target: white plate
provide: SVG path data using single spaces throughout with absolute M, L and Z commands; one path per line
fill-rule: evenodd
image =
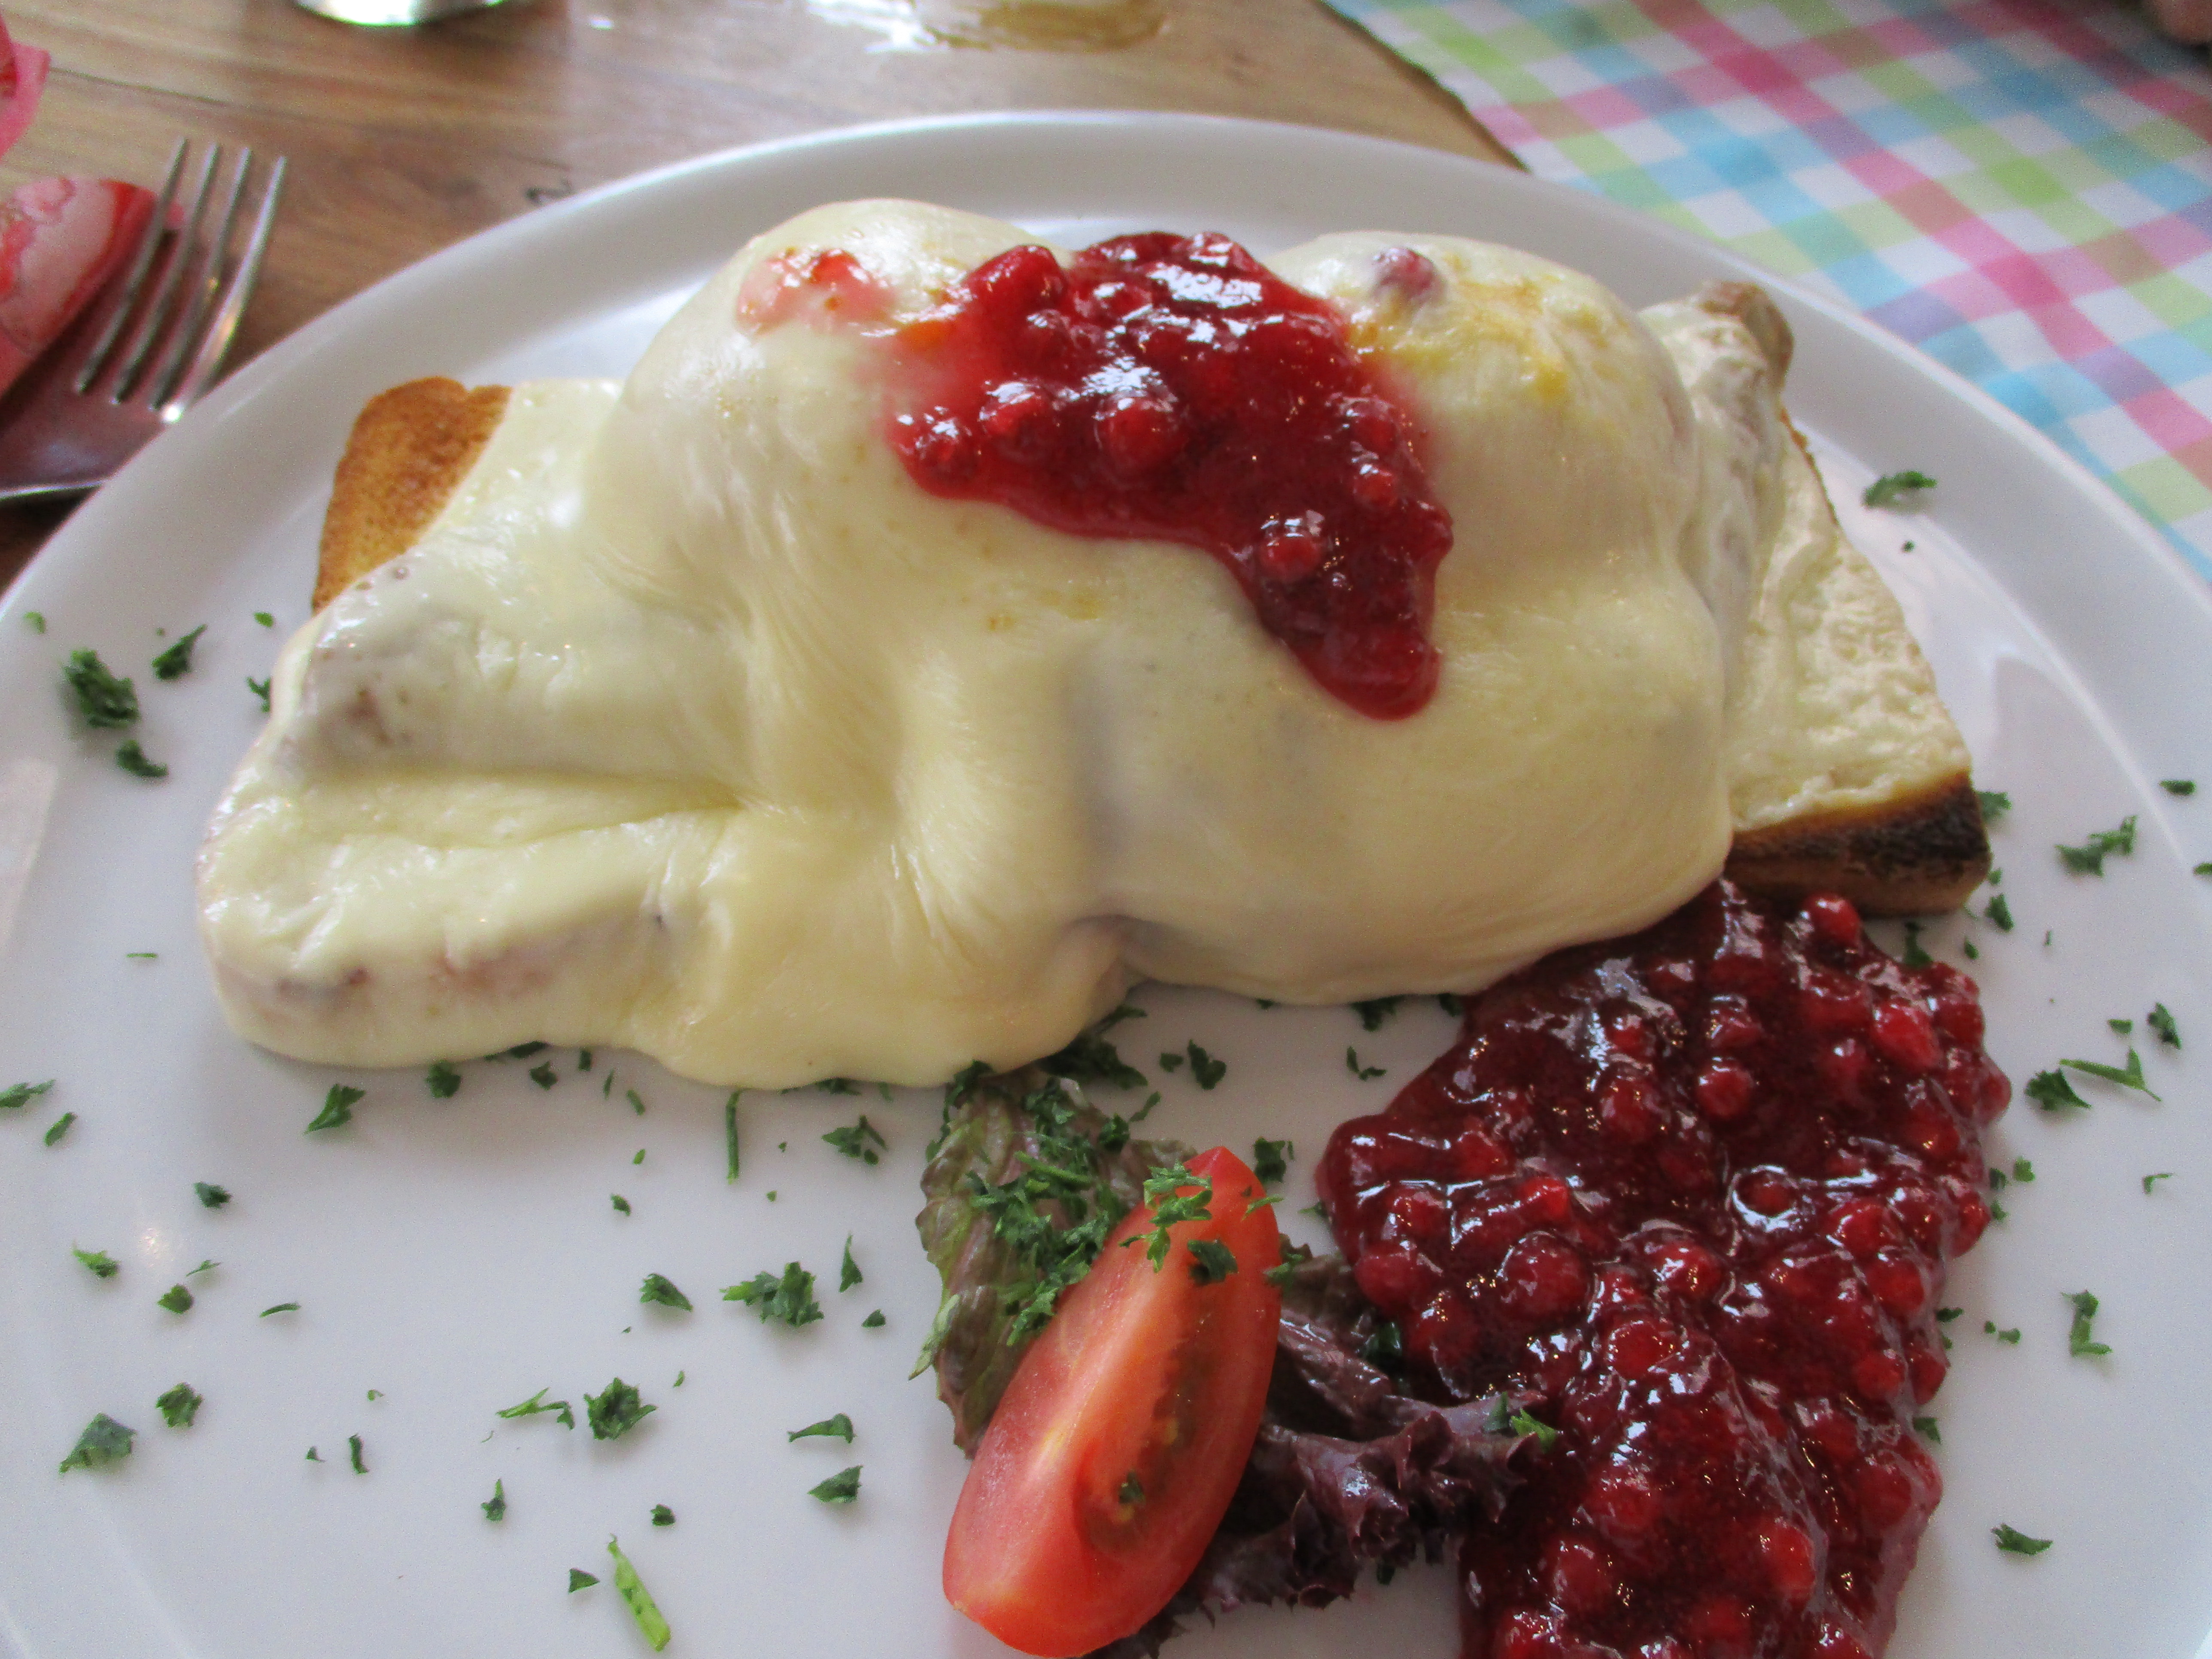
M 1000 215 L 1070 243 L 1131 228 L 1224 228 L 1262 251 L 1355 225 L 1471 234 L 1529 246 L 1595 271 L 1642 304 L 1743 270 L 1726 254 L 1590 198 L 1447 155 L 1321 131 L 1164 116 L 1055 115 L 879 128 L 702 160 L 547 209 L 424 262 L 313 325 L 242 373 L 76 515 L 8 598 L 0 633 L 0 1083 L 57 1077 L 52 1094 L 0 1127 L 0 1643 L 35 1659 L 634 1653 L 602 1547 L 619 1533 L 678 1632 L 671 1654 L 967 1655 L 996 1650 L 941 1603 L 938 1552 L 963 1469 L 928 1384 L 904 1377 L 936 1297 L 909 1224 L 933 1097 L 749 1099 L 743 1179 L 724 1182 L 720 1096 L 617 1054 L 541 1093 L 515 1065 L 475 1064 L 453 1101 L 429 1101 L 418 1073 L 374 1075 L 351 1128 L 302 1135 L 333 1075 L 249 1050 L 222 1027 L 193 940 L 189 864 L 209 807 L 259 719 L 245 687 L 301 618 L 331 461 L 363 398 L 401 379 L 623 372 L 659 319 L 748 234 L 825 198 L 910 194 Z M 1943 480 L 1926 516 L 1851 514 L 1902 597 L 1981 766 L 2017 803 L 1996 835 L 2016 932 L 1951 918 L 1927 935 L 1944 957 L 1978 939 L 1994 1053 L 2020 1082 L 2063 1054 L 2122 1059 L 2106 1017 L 2130 1016 L 2162 1106 L 2085 1080 L 2094 1111 L 2061 1123 L 2020 1103 L 1995 1133 L 1992 1160 L 2033 1158 L 2039 1175 L 1954 1279 L 1955 1370 L 1938 1404 L 1948 1491 L 1906 1595 L 1898 1656 L 2192 1655 L 2212 1625 L 2212 1395 L 2200 1265 L 2212 1254 L 2212 1163 L 2199 1049 L 2212 1044 L 2212 885 L 2188 872 L 2212 850 L 2212 603 L 2163 543 L 2028 428 L 1922 357 L 1806 297 L 1784 292 L 1800 343 L 1790 399 L 1845 496 L 1875 471 L 1916 465 Z M 1342 1116 L 1374 1109 L 1445 1042 L 1448 1022 L 1425 1004 L 1370 1037 L 1345 1011 L 1295 1012 L 1155 988 L 1121 1047 L 1139 1060 L 1195 1036 L 1231 1065 L 1217 1093 L 1167 1078 L 1160 1129 L 1200 1142 L 1294 1135 L 1291 1208 L 1310 1198 L 1310 1157 Z M 1179 1643 L 1186 1656 L 1457 1650 L 1447 1577 L 1430 1571 L 1323 1613 L 1248 1612 Z M 68 720 L 56 666 L 82 644 L 140 682 L 145 748 L 174 769 L 160 785 L 127 777 Z M 544 1386 L 575 1401 L 619 1372 L 659 1409 L 619 1443 L 492 1414 Z M 823 1323 L 771 1331 L 715 1290 L 795 1256 L 824 1276 Z M 58 1477 L 56 1462 L 100 1410 L 139 1430 L 135 1455 L 111 1470 Z M 2065 874 L 2051 849 L 2134 813 L 2142 836 L 2101 880 Z M 837 1158 L 817 1137 L 863 1109 L 888 1132 L 890 1154 L 872 1170 Z M 210 623 L 190 678 L 166 686 L 145 672 L 157 630 Z M 2069 1358 L 2065 1291 L 2097 1291 L 2109 1360 Z M 206 1395 L 197 1427 L 167 1430 L 152 1402 L 180 1379 Z M 866 1470 L 856 1506 L 825 1509 L 806 1489 L 854 1461 Z M 638 1304 L 645 1273 L 666 1273 L 699 1304 L 689 1316 Z M 180 1318 L 153 1301 L 204 1256 L 221 1259 Z M 842 1409 L 860 1426 L 854 1448 L 783 1433 Z M 2140 1027 L 2154 1000 L 2177 1012 L 2190 1048 L 2175 1055 Z M 2057 1541 L 2032 1561 L 1995 1552 L 1997 1522 Z M 98 1282 L 70 1258 L 71 1243 L 114 1253 L 120 1276 Z M 1363 1085 L 1342 1067 L 1347 1042 L 1390 1076 Z M 833 1289 L 848 1231 L 866 1283 Z M 511 1507 L 496 1527 L 477 1510 L 498 1478 Z M 236 1194 L 220 1212 L 194 1201 L 196 1179 Z M 2205 793 L 2177 800 L 2155 779 L 2196 775 Z M 1984 1317 L 2025 1333 L 2016 1348 L 1982 1335 Z M 66 1109 L 79 1121 L 52 1150 L 41 1133 Z M 571 1565 L 609 1582 L 568 1596 Z

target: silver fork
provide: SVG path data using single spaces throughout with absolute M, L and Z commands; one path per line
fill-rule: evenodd
M 281 156 L 262 173 L 258 206 L 246 210 L 251 225 L 234 258 L 229 257 L 254 158 L 242 148 L 224 185 L 215 185 L 223 151 L 219 144 L 204 147 L 185 198 L 178 191 L 187 173 L 189 143 L 180 139 L 173 152 L 157 204 L 123 275 L 24 374 L 0 403 L 0 501 L 82 493 L 99 486 L 211 386 L 256 283 L 280 195 L 287 163 Z

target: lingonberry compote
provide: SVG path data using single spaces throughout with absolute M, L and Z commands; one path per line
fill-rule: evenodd
M 1749 898 L 1724 880 L 1641 935 L 1557 953 L 1471 1002 L 1456 1043 L 1380 1115 L 1345 1123 L 1334 1136 L 1317 1176 L 1332 1224 L 1365 1293 L 1396 1322 L 1422 1385 L 1456 1400 L 1500 1389 L 1522 1395 L 1558 1437 L 1516 1458 L 1527 1478 L 1498 1524 L 1462 1541 L 1465 1650 L 1469 1659 L 1863 1659 L 1881 1652 L 1941 1480 L 1911 1426 L 1946 1374 L 1935 1315 L 1949 1259 L 1973 1244 L 1988 1222 L 1979 1131 L 2007 1105 L 2010 1085 L 1984 1054 L 1976 987 L 1946 964 L 1905 968 L 1866 940 L 1852 905 L 1831 895 L 1795 905 Z
M 1262 623 L 1334 696 L 1374 718 L 1403 718 L 1426 705 L 1437 681 L 1439 659 L 1428 637 L 1435 568 L 1451 544 L 1451 522 L 1428 488 L 1413 418 L 1351 346 L 1343 319 L 1330 305 L 1283 282 L 1225 235 L 1155 233 L 1110 239 L 1061 261 L 1043 246 L 1016 246 L 958 281 L 940 306 L 899 331 L 892 441 L 916 483 L 938 495 L 999 501 L 1049 527 L 1091 537 L 1161 538 L 1205 549 L 1231 570 Z M 1437 279 L 1423 255 L 1400 248 L 1382 273 L 1408 305 L 1421 302 Z

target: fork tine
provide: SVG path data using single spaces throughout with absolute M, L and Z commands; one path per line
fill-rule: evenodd
M 241 194 L 253 157 L 250 148 L 241 148 L 234 165 L 219 216 L 185 289 L 185 307 L 180 319 L 172 326 L 157 364 L 143 382 L 143 402 L 159 407 L 168 398 L 195 344 L 212 299 L 218 291 Z
M 188 143 L 180 137 L 173 149 L 162 188 L 134 252 L 125 278 L 116 291 L 108 319 L 89 349 L 71 389 L 83 394 L 100 373 L 105 358 L 126 323 L 166 230 L 168 213 L 180 177 Z
M 172 302 L 204 215 L 210 183 L 221 154 L 221 146 L 210 144 L 205 151 L 183 227 L 171 247 L 155 291 L 119 361 L 112 368 L 109 396 L 117 402 L 126 397 L 148 353 L 163 335 L 169 323 Z
M 263 198 L 246 245 L 191 362 L 171 398 L 170 406 L 179 410 L 196 400 L 213 380 L 256 285 L 287 171 L 287 158 L 277 156 L 264 182 Z

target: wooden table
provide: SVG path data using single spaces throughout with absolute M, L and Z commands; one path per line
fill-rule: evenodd
M 1507 160 L 1451 97 L 1312 0 L 1121 0 L 1120 15 L 1158 27 L 1131 45 L 1091 49 L 896 47 L 885 29 L 915 4 L 982 3 L 969 0 L 514 0 L 491 10 L 410 31 L 347 27 L 275 0 L 18 0 L 6 13 L 12 34 L 53 53 L 52 74 L 33 128 L 0 164 L 0 190 L 45 174 L 87 172 L 154 184 L 173 139 L 183 134 L 288 155 L 293 170 L 263 278 L 231 362 L 233 367 L 342 300 L 441 247 L 567 193 L 708 150 L 876 119 L 1000 108 L 1126 107 L 1195 111 L 1330 126 Z M 67 513 L 53 507 L 0 510 L 0 585 L 12 578 Z

